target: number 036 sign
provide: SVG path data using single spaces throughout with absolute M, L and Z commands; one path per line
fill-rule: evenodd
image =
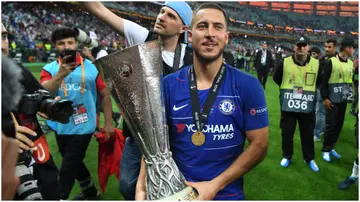
M 288 107 L 291 108 L 300 109 L 305 111 L 305 109 L 306 111 L 308 107 L 308 103 L 307 101 L 295 100 L 288 100 Z

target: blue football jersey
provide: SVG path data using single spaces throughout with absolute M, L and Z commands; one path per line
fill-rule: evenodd
M 268 126 L 268 115 L 264 92 L 258 80 L 254 77 L 238 70 L 226 64 L 226 73 L 218 94 L 208 116 L 208 120 L 203 129 L 206 139 L 204 144 L 200 146 L 196 146 L 192 143 L 191 138 L 192 134 L 197 130 L 193 120 L 188 76 L 189 70 L 189 66 L 182 69 L 164 78 L 164 89 L 165 101 L 170 137 L 170 144 L 173 157 L 179 169 L 184 175 L 187 180 L 195 182 L 212 180 L 224 171 L 240 156 L 243 151 L 246 138 L 244 133 L 245 131 L 259 129 Z M 243 178 L 240 178 L 227 185 L 224 189 L 218 192 L 213 200 L 244 200 L 243 185 Z M 201 111 L 208 96 L 209 89 L 205 90 L 198 90 L 198 94 Z

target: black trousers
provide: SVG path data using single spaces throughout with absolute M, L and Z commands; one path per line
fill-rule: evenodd
M 76 178 L 79 181 L 83 181 L 88 179 L 91 175 L 84 163 L 83 160 L 85 158 L 86 152 L 92 136 L 92 134 L 82 135 L 56 135 L 56 139 L 59 150 L 62 156 L 62 163 L 60 169 L 59 177 L 60 195 L 61 199 L 65 200 L 68 199 Z
M 330 152 L 334 147 L 339 137 L 344 121 L 346 111 L 347 103 L 332 103 L 334 107 L 330 110 L 326 110 L 325 115 L 325 126 L 324 139 L 322 151 L 325 152 Z
M 258 78 L 258 79 L 264 88 L 265 88 L 266 83 L 267 81 L 269 70 L 269 69 L 265 67 L 262 67 L 257 70 Z
M 44 200 L 60 200 L 59 186 L 58 183 L 58 170 L 55 164 L 51 155 L 48 161 L 42 164 L 35 164 L 33 165 L 34 171 L 34 177 L 37 181 L 37 184 Z
M 314 153 L 315 155 L 314 147 L 313 132 L 315 125 L 315 113 L 303 113 L 287 112 L 281 111 L 281 119 L 280 126 L 282 130 L 282 145 L 283 157 L 287 159 L 291 160 L 293 153 L 293 139 L 296 127 L 297 120 L 299 123 L 300 135 L 302 148 L 302 152 L 304 160 L 308 162 L 314 159 Z
M 358 116 L 356 116 L 355 131 L 356 145 L 357 149 L 358 147 L 358 129 L 359 131 L 358 124 L 359 126 L 358 121 Z M 359 157 L 357 154 L 357 157 L 355 161 L 357 165 L 359 165 L 358 160 L 359 162 Z

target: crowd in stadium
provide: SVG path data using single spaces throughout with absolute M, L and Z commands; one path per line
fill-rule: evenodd
M 39 3 L 34 6 L 31 4 L 24 4 L 12 2 L 3 5 L 2 21 L 9 32 L 9 37 L 10 41 L 16 43 L 16 47 L 29 48 L 41 47 L 44 41 L 49 41 L 51 31 L 57 27 L 62 26 L 77 27 L 83 30 L 91 31 L 95 32 L 99 41 L 102 45 L 111 49 L 121 49 L 125 47 L 124 38 L 118 35 L 110 28 L 106 26 L 96 18 L 81 11 L 81 8 L 77 4 L 55 3 Z M 322 44 L 330 36 L 336 36 L 341 34 L 329 35 L 326 31 L 336 27 L 337 31 L 346 32 L 357 31 L 353 29 L 357 22 L 356 18 L 346 17 L 337 18 L 334 16 L 312 16 L 300 14 L 291 14 L 284 12 L 267 11 L 249 6 L 234 6 L 230 3 L 224 3 L 224 9 L 229 13 L 229 17 L 239 21 L 247 22 L 248 21 L 263 25 L 268 24 L 284 27 L 302 28 L 302 30 L 271 29 L 265 26 L 250 25 L 230 21 L 230 27 L 237 31 L 246 32 L 250 35 L 246 40 L 241 36 L 235 35 L 231 37 L 232 41 L 229 47 L 235 51 L 242 49 L 248 49 L 255 50 L 260 47 L 259 40 L 251 38 L 251 34 L 261 34 L 263 39 L 271 42 L 275 38 L 274 45 L 279 46 L 279 41 L 281 40 L 281 45 L 290 47 L 292 42 L 287 39 L 282 40 L 282 38 L 276 39 L 277 36 L 290 37 L 298 37 L 304 35 L 316 41 L 312 44 L 318 46 L 324 52 Z M 105 2 L 106 6 L 126 12 L 139 13 L 144 16 L 152 17 L 156 17 L 156 12 L 161 6 L 154 3 L 135 2 L 115 3 Z M 153 26 L 152 21 L 139 16 L 127 16 L 132 20 L 136 21 L 143 26 L 149 28 Z M 304 28 L 309 28 L 313 30 L 323 30 L 326 32 L 307 32 Z M 190 6 L 194 8 L 200 3 L 190 2 Z M 45 57 L 38 57 L 37 60 L 40 61 Z M 26 60 L 29 57 L 23 56 Z M 264 38 L 264 36 L 270 37 L 272 38 Z
M 118 185 L 114 199 L 137 200 L 244 200 L 250 191 L 244 188 L 249 182 L 246 177 L 257 175 L 265 182 L 280 171 L 288 175 L 274 181 L 285 184 L 286 178 L 294 185 L 294 176 L 304 173 L 304 179 L 317 179 L 332 186 L 334 191 L 351 190 L 343 195 L 353 200 L 358 177 L 358 65 L 358 21 L 357 17 L 339 17 L 342 3 L 338 3 L 337 15 L 312 15 L 293 12 L 282 12 L 252 6 L 248 3 L 232 2 L 207 3 L 202 2 L 167 1 L 156 2 L 2 2 L 2 200 L 99 200 L 104 197 L 109 175 L 116 174 Z M 88 152 L 94 148 L 98 150 L 96 162 L 97 174 L 93 171 L 95 163 L 89 161 Z M 42 64 L 40 72 L 33 73 L 31 66 Z M 344 149 L 344 130 L 352 136 L 346 138 L 348 148 Z M 91 143 L 94 138 L 99 143 L 94 147 Z M 281 189 L 275 197 L 283 198 Z M 319 199 L 333 199 L 323 195 Z M 113 109 L 115 102 L 120 112 Z M 329 179 L 329 174 L 340 175 Z M 73 190 L 80 190 L 76 197 Z M 315 194 L 309 193 L 310 197 L 316 198 Z

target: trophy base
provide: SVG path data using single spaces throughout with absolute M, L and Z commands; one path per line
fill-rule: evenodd
M 173 195 L 166 198 L 161 199 L 158 201 L 191 201 L 196 200 L 198 195 L 197 193 L 192 187 L 188 186 L 183 190 Z

